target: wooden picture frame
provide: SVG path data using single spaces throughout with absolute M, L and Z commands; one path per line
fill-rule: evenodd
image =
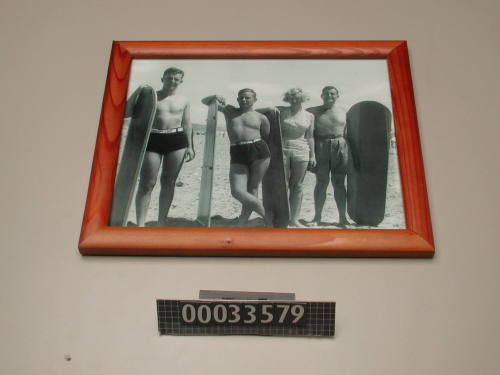
M 112 48 L 103 103 L 79 244 L 81 255 L 165 255 L 188 256 L 309 256 L 322 257 L 433 257 L 434 246 L 412 85 L 407 45 L 405 41 L 230 41 L 209 42 L 193 41 L 159 42 L 130 42 L 114 41 Z M 119 146 L 132 59 L 159 59 L 386 59 L 388 69 L 398 156 L 406 229 L 288 229 L 266 228 L 161 228 L 113 227 L 108 225 L 118 158 Z

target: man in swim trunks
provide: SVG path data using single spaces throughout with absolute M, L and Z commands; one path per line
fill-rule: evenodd
M 267 117 L 255 111 L 253 107 L 257 99 L 255 91 L 248 88 L 239 91 L 237 100 L 240 108 L 225 104 L 225 98 L 218 95 L 213 95 L 203 99 L 202 103 L 208 105 L 217 99 L 219 109 L 225 116 L 228 136 L 231 143 L 230 152 L 231 160 L 229 177 L 232 196 L 242 203 L 242 210 L 237 222 L 238 225 L 245 225 L 253 211 L 265 218 L 265 212 L 263 204 L 258 198 L 258 188 L 269 166 L 270 160 L 270 153 L 266 141 L 269 137 L 270 125 Z
M 315 116 L 315 129 L 314 133 L 315 147 L 315 151 L 317 164 L 313 171 L 316 173 L 316 183 L 314 191 L 315 215 L 312 221 L 314 225 L 319 225 L 321 221 L 322 213 L 326 197 L 326 191 L 331 180 L 334 190 L 334 196 L 339 214 L 339 224 L 342 228 L 349 224 L 346 215 L 346 193 L 345 180 L 347 172 L 348 154 L 348 146 L 345 138 L 346 124 L 346 110 L 335 103 L 339 97 L 339 91 L 333 86 L 325 86 L 322 91 L 321 97 L 323 101 L 323 105 L 307 109 Z
M 165 70 L 162 78 L 163 86 L 157 93 L 157 107 L 152 128 L 140 174 L 140 179 L 136 199 L 137 226 L 144 227 L 152 191 L 156 184 L 159 171 L 162 165 L 160 181 L 161 187 L 159 201 L 159 207 L 158 226 L 166 226 L 168 213 L 174 196 L 175 184 L 184 160 L 190 162 L 195 156 L 192 143 L 192 128 L 190 118 L 190 105 L 186 98 L 176 93 L 178 86 L 183 82 L 184 72 L 177 68 L 172 67 Z M 127 102 L 125 117 L 131 117 L 135 107 L 141 104 L 141 95 L 142 87 L 139 87 L 132 95 Z

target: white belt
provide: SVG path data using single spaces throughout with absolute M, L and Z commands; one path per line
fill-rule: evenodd
M 237 142 L 233 144 L 230 145 L 232 146 L 243 145 L 256 143 L 262 140 L 261 138 L 257 138 L 257 139 L 247 141 L 243 141 Z
M 179 128 L 167 129 L 154 129 L 156 128 L 151 129 L 151 133 L 162 134 L 170 134 L 182 132 L 184 131 L 183 127 L 177 127 Z

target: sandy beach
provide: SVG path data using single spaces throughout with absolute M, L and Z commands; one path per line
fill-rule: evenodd
M 189 163 L 185 163 L 180 173 L 173 202 L 169 214 L 169 221 L 172 227 L 186 227 L 199 226 L 196 222 L 199 198 L 205 136 L 202 131 L 194 130 L 194 143 L 196 155 L 195 159 Z M 215 149 L 214 180 L 211 210 L 212 222 L 212 227 L 231 227 L 231 219 L 238 217 L 242 205 L 231 196 L 229 184 L 229 140 L 224 131 L 218 130 Z M 392 148 L 390 153 L 389 160 L 389 172 L 385 217 L 383 221 L 377 228 L 382 229 L 396 229 L 405 227 L 403 208 L 399 175 L 398 171 L 396 150 Z M 314 208 L 313 193 L 315 182 L 315 177 L 313 173 L 307 172 L 304 183 L 304 194 L 302 208 L 300 217 L 303 222 L 310 221 L 314 215 Z M 327 193 L 327 197 L 324 209 L 321 228 L 338 228 L 338 214 L 333 195 L 333 189 L 330 184 Z M 155 225 L 158 218 L 158 201 L 160 186 L 159 180 L 153 191 L 151 201 L 146 220 L 147 226 Z M 263 221 L 254 212 L 250 219 L 249 227 L 263 227 Z M 134 226 L 136 222 L 135 202 L 132 202 L 128 218 L 128 225 Z M 347 228 L 372 228 L 357 225 L 351 220 L 352 225 Z M 122 144 L 127 132 L 127 124 L 125 124 L 123 133 Z

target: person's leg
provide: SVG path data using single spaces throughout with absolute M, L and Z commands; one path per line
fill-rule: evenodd
M 283 162 L 285 179 L 286 187 L 286 191 L 289 202 L 289 209 L 290 207 L 290 201 L 289 197 L 290 191 L 290 183 L 291 167 L 291 163 L 292 151 L 286 148 L 283 148 Z M 290 217 L 289 220 L 290 222 Z
M 346 217 L 346 201 L 347 195 L 345 181 L 347 173 L 348 159 L 348 151 L 347 144 L 344 139 L 337 140 L 336 150 L 337 154 L 332 163 L 334 164 L 332 172 L 332 182 L 334 189 L 334 196 L 339 214 L 339 223 L 342 227 L 348 225 L 349 223 Z
M 237 219 L 238 223 L 242 224 L 247 222 L 252 212 L 252 208 L 250 207 L 246 204 L 242 204 L 241 212 L 239 217 Z M 251 193 L 251 189 L 249 184 L 250 182 L 249 178 L 247 176 L 247 191 L 253 195 L 258 196 L 256 195 Z
M 267 171 L 270 164 L 270 158 L 268 157 L 266 158 L 260 159 L 253 162 L 250 166 L 249 170 L 249 174 L 247 186 L 247 192 L 253 196 L 258 199 L 258 192 L 259 186 L 262 182 L 263 178 Z M 265 211 L 262 202 L 258 200 L 259 204 L 259 210 L 254 210 L 263 217 L 265 217 Z
M 288 192 L 289 188 L 290 176 L 291 171 L 290 170 L 291 158 L 290 151 L 286 150 L 288 149 L 283 149 L 283 160 L 285 176 L 286 186 Z
M 152 191 L 156 183 L 158 174 L 162 159 L 162 155 L 152 152 L 146 151 L 140 173 L 140 178 L 135 202 L 136 208 L 137 224 L 140 228 L 144 226 L 147 212 L 150 202 Z
M 329 169 L 321 169 L 317 168 L 316 175 L 316 182 L 314 190 L 314 199 L 315 215 L 312 221 L 319 225 L 321 221 L 323 208 L 326 200 L 326 192 L 330 181 L 329 177 L 330 173 Z
M 234 198 L 244 205 L 248 206 L 251 211 L 255 211 L 264 218 L 264 209 L 262 203 L 255 196 L 251 194 L 247 191 L 250 172 L 250 169 L 246 165 L 242 164 L 233 163 L 230 167 L 230 177 L 231 193 Z M 257 163 L 257 161 L 253 163 Z
M 303 193 L 303 183 L 309 161 L 300 161 L 292 159 L 290 165 L 289 193 L 290 211 L 291 215 L 290 220 L 290 225 L 294 227 L 304 227 L 298 221 L 300 213 L 302 203 Z
M 161 186 L 159 201 L 159 207 L 158 226 L 166 226 L 168 214 L 174 196 L 175 188 L 175 184 L 183 163 L 185 154 L 185 148 L 173 151 L 165 155 L 163 159 L 162 173 L 160 178 Z
M 247 166 L 243 164 L 235 163 L 231 163 L 230 166 L 229 177 L 230 183 L 231 195 L 242 204 L 242 208 L 241 213 L 237 220 L 238 224 L 242 223 L 247 215 L 250 216 L 252 209 L 248 206 L 245 198 L 245 194 L 247 191 L 248 180 L 249 170 Z
M 258 189 L 261 182 L 269 166 L 270 162 L 270 158 L 265 158 L 254 161 L 249 168 L 249 172 L 247 182 L 247 192 L 252 195 L 258 199 Z M 245 203 L 242 207 L 242 213 L 239 219 L 239 223 L 243 223 L 247 222 L 251 214 L 255 210 L 250 206 Z M 260 214 L 258 210 L 256 212 Z
M 246 204 L 242 203 L 242 206 L 240 216 L 235 220 L 239 223 L 237 224 L 243 224 L 247 222 L 252 212 L 253 211 L 251 207 Z M 247 192 L 248 190 L 248 181 L 247 183 Z
M 328 141 L 324 141 L 317 139 L 315 141 L 315 151 L 317 163 L 315 170 L 316 182 L 313 195 L 314 199 L 315 214 L 311 224 L 314 225 L 319 225 L 322 218 L 322 213 L 326 198 L 327 189 L 330 182 L 330 162 L 329 145 Z
M 348 225 L 349 223 L 346 217 L 346 195 L 347 197 L 345 183 L 346 173 L 333 173 L 332 176 L 332 182 L 334 189 L 334 196 L 337 207 L 339 214 L 339 224 L 342 226 Z
M 253 211 L 251 207 L 246 204 L 242 204 L 242 207 L 240 215 L 238 218 L 238 223 L 242 224 L 247 222 L 248 221 L 250 216 Z M 256 197 L 258 197 L 258 191 L 253 191 L 253 190 L 250 184 L 250 180 L 248 176 L 247 183 L 247 192 L 248 192 Z

